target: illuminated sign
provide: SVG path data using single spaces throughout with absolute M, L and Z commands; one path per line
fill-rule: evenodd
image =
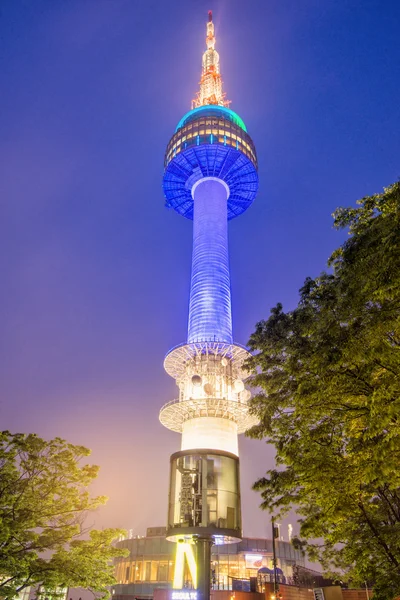
M 246 554 L 245 557 L 246 564 L 246 568 L 255 569 L 261 568 L 263 565 L 263 555 L 257 554 Z
M 197 588 L 197 567 L 192 544 L 183 542 L 177 544 L 176 556 L 173 583 L 173 588 L 177 594 L 188 594 L 197 593 L 190 591 L 182 591 L 184 580 L 184 570 L 185 556 L 186 558 L 192 580 L 193 586 Z M 197 600 L 197 595 L 193 596 L 172 596 L 172 600 Z
M 185 590 L 176 590 L 171 592 L 171 600 L 197 600 L 197 591 L 193 590 L 189 591 Z

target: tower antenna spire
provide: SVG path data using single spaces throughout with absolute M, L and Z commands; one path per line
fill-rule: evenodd
M 215 43 L 214 24 L 212 18 L 212 10 L 208 11 L 208 20 L 206 28 L 206 46 L 207 48 L 203 54 L 202 63 L 202 73 L 200 83 L 200 88 L 195 98 L 192 102 L 192 109 L 197 108 L 201 106 L 214 105 L 229 107 L 230 101 L 226 100 L 225 94 L 222 90 L 222 80 L 220 72 L 220 61 L 218 52 L 215 49 Z

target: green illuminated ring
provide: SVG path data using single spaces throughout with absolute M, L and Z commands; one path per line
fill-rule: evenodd
M 245 124 L 239 115 L 230 109 L 222 106 L 216 105 L 206 105 L 193 109 L 185 114 L 181 119 L 178 124 L 176 128 L 175 132 L 184 126 L 187 119 L 199 113 L 212 109 L 217 110 L 226 115 L 228 120 L 233 122 L 247 133 L 247 129 Z

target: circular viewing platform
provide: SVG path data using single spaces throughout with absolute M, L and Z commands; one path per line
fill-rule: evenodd
M 167 147 L 164 164 L 165 168 L 163 187 L 167 205 L 186 218 L 193 219 L 193 200 L 191 192 L 194 183 L 204 177 L 216 177 L 225 181 L 230 191 L 228 202 L 228 220 L 240 215 L 251 205 L 258 191 L 257 158 L 255 146 L 243 122 L 238 115 L 229 109 L 217 106 L 205 106 L 189 112 L 181 121 Z
M 176 380 L 178 380 L 185 375 L 188 361 L 192 361 L 193 359 L 202 355 L 211 355 L 225 357 L 231 362 L 233 367 L 237 369 L 238 375 L 244 378 L 248 377 L 248 372 L 243 366 L 244 362 L 251 357 L 250 352 L 244 347 L 237 344 L 231 344 L 223 342 L 213 341 L 206 341 L 202 342 L 196 342 L 189 344 L 181 344 L 171 349 L 166 356 L 164 362 L 164 368 L 167 373 Z
M 237 434 L 241 434 L 255 425 L 259 422 L 258 418 L 250 413 L 248 403 L 243 403 L 225 399 L 213 398 L 207 398 L 195 399 L 191 398 L 183 401 L 174 400 L 166 404 L 161 408 L 159 418 L 161 423 L 167 428 L 178 433 L 182 433 L 183 424 L 190 419 L 202 417 L 214 417 L 227 419 L 237 424 Z

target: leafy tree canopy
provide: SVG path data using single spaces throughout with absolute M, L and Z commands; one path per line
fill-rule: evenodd
M 359 200 L 357 208 L 340 208 L 334 214 L 335 228 L 349 228 L 349 238 L 328 260 L 333 273 L 323 273 L 316 279 L 307 278 L 300 292 L 300 301 L 294 311 L 284 312 L 280 303 L 271 312 L 269 319 L 258 323 L 249 343 L 255 354 L 250 361 L 253 372 L 252 383 L 258 391 L 253 400 L 253 408 L 261 423 L 249 431 L 251 437 L 268 439 L 276 448 L 277 466 L 253 485 L 263 498 L 262 508 L 281 514 L 295 506 L 300 516 L 300 541 L 311 559 L 319 560 L 327 572 L 346 573 L 355 585 L 370 581 L 376 584 L 376 598 L 392 598 L 400 593 L 400 266 L 400 183 L 395 183 L 382 193 Z
M 108 596 L 107 587 L 115 583 L 111 561 L 113 557 L 120 556 L 126 552 L 111 545 L 123 531 L 115 529 L 89 532 L 89 539 L 79 539 L 85 531 L 83 524 L 87 513 L 105 503 L 106 497 L 90 498 L 88 486 L 97 475 L 98 467 L 86 464 L 80 465 L 81 461 L 90 454 L 89 450 L 81 446 L 74 446 L 59 438 L 47 442 L 33 434 L 15 434 L 5 431 L 0 434 L 0 597 L 11 598 L 19 591 L 28 586 L 39 584 L 51 589 L 62 587 L 84 587 L 100 593 L 102 597 Z

